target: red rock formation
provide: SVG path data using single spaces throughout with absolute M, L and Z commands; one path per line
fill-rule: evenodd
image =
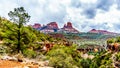
M 36 23 L 31 27 L 38 29 L 36 28 L 40 28 L 41 26 L 41 24 L 37 23 Z
M 93 29 L 88 32 L 92 33 L 98 33 L 98 30 L 94 29 Z
M 39 24 L 32 25 L 34 26 L 32 27 L 37 29 L 38 27 L 40 31 L 44 33 L 57 32 L 62 31 L 60 32 L 71 33 L 79 33 L 79 31 L 78 31 L 74 28 L 73 27 L 71 22 L 67 22 L 67 26 L 66 23 L 63 28 L 59 29 L 58 26 L 59 25 L 55 22 L 52 22 L 48 23 L 48 24 L 41 27 L 41 25 Z
M 59 29 L 58 28 L 58 26 L 56 22 L 51 22 L 48 24 L 46 25 L 49 26 L 51 28 Z
M 92 33 L 96 33 L 105 34 L 112 35 L 116 35 L 117 33 L 110 32 L 105 30 L 99 30 L 93 29 L 88 32 Z
M 66 23 L 62 29 L 63 32 L 72 33 L 79 33 L 79 31 L 74 28 L 73 27 L 71 22 L 67 22 L 67 26 Z
M 67 25 L 65 23 L 63 28 L 67 28 Z
M 73 28 L 72 25 L 72 23 L 71 22 L 67 22 L 67 28 Z

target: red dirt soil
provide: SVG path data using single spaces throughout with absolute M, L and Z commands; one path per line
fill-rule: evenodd
M 10 68 L 19 67 L 20 65 L 20 68 L 22 68 L 23 65 L 24 67 L 24 64 L 22 64 L 19 62 L 6 60 L 0 60 L 0 68 Z

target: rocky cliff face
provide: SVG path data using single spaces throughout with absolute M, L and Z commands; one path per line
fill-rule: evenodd
M 33 25 L 33 28 L 35 28 L 39 30 L 44 33 L 56 32 L 60 32 L 71 33 L 79 33 L 79 31 L 74 28 L 73 27 L 71 22 L 67 22 L 67 24 L 65 24 L 63 28 L 59 28 L 57 23 L 55 22 L 51 22 L 46 25 L 42 26 L 38 24 Z
M 47 24 L 48 27 L 52 29 L 59 29 L 58 26 L 59 25 L 55 22 L 49 22 L 51 23 Z
M 41 28 L 41 24 L 37 23 L 35 23 L 32 27 L 36 29 L 39 28 Z
M 73 28 L 72 23 L 71 22 L 67 22 L 67 28 Z
M 42 26 L 40 25 L 42 24 L 36 23 L 32 26 L 32 27 L 36 29 L 42 31 L 40 32 L 46 33 L 57 32 L 60 33 L 58 32 L 62 33 L 60 32 L 67 33 L 79 33 L 79 31 L 74 28 L 71 22 L 66 22 L 68 23 L 64 24 L 63 28 L 59 28 L 57 22 L 51 22 L 46 25 Z M 90 33 L 97 33 L 101 34 L 114 35 L 118 35 L 118 33 L 111 32 L 104 30 L 99 30 L 93 29 L 88 32 Z
M 79 31 L 74 28 L 73 27 L 71 22 L 67 22 L 67 26 L 65 23 L 64 26 L 62 29 L 63 32 L 70 33 L 79 33 Z
M 67 22 L 67 26 L 65 23 L 63 28 L 73 28 L 72 25 L 72 23 L 71 22 Z
M 48 24 L 43 26 L 40 28 L 39 29 L 41 32 L 46 33 L 57 32 L 59 29 L 58 24 L 55 22 L 52 22 L 48 23 Z

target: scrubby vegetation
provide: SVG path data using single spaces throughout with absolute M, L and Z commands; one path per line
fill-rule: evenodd
M 22 53 L 26 56 L 32 57 L 32 55 L 35 57 L 37 53 L 38 50 L 39 52 L 42 48 L 44 46 L 40 44 L 36 44 L 39 42 L 50 41 L 50 42 L 54 40 L 53 38 L 52 38 L 48 35 L 41 33 L 40 32 L 35 30 L 29 26 L 22 26 L 21 31 L 20 29 L 21 37 L 21 42 L 20 40 L 21 46 L 20 45 L 21 50 L 21 54 Z M 17 53 L 17 43 L 18 45 L 17 41 L 18 43 L 17 38 L 18 36 L 16 31 L 17 27 L 17 25 L 10 21 L 4 18 L 0 17 L 0 24 L 1 24 L 0 28 L 1 26 L 0 31 L 0 38 L 1 42 L 0 46 L 2 51 L 0 52 L 5 52 L 13 54 Z

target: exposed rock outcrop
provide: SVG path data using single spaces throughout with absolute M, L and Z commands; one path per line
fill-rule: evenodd
M 46 25 L 51 29 L 59 29 L 58 26 L 59 25 L 55 22 L 51 22 L 48 24 Z
M 41 24 L 37 23 L 35 23 L 32 27 L 36 29 L 41 28 Z
M 71 22 L 67 22 L 67 26 L 66 23 L 63 28 L 61 30 L 62 32 L 69 33 L 79 33 L 79 31 L 74 28 L 73 27 Z
M 71 22 L 67 22 L 67 24 L 65 24 L 63 28 L 59 28 L 57 22 L 51 22 L 46 25 L 42 26 L 38 24 L 34 24 L 33 27 L 34 28 L 41 31 L 41 32 L 45 33 L 58 32 L 72 33 L 79 33 L 79 31 L 74 28 L 73 27 Z
M 93 29 L 88 32 L 90 33 L 97 33 L 102 34 L 113 35 L 117 35 L 117 33 L 111 32 L 104 30 L 99 30 Z

